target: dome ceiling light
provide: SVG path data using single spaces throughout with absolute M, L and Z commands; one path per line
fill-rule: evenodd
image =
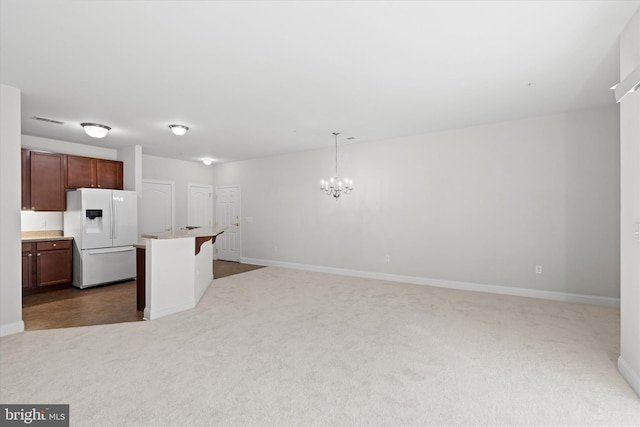
M 86 134 L 94 138 L 104 138 L 111 129 L 111 127 L 105 125 L 93 123 L 81 123 L 81 127 L 82 126 Z
M 175 136 L 183 136 L 189 129 L 190 128 L 184 125 L 175 124 L 171 124 L 173 125 L 169 125 L 169 127 Z

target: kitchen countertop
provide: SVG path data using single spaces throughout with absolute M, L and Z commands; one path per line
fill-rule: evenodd
M 171 239 L 191 237 L 202 237 L 217 236 L 223 232 L 228 228 L 225 226 L 218 226 L 214 227 L 205 227 L 195 228 L 191 230 L 179 230 L 175 232 L 157 233 L 148 233 L 140 235 L 142 238 L 153 239 Z
M 73 237 L 57 236 L 53 236 L 55 237 L 24 237 L 20 240 L 27 243 L 32 242 L 53 241 L 72 240 L 73 240 Z
M 21 238 L 22 242 L 40 242 L 44 241 L 67 240 L 73 240 L 73 237 L 67 237 L 63 236 L 62 230 L 36 230 L 32 231 L 21 231 Z

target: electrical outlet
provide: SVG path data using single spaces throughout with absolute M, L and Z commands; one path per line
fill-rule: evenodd
M 253 217 L 249 216 L 245 217 L 247 223 L 253 223 Z
M 390 256 L 391 255 L 387 254 L 385 256 L 385 262 L 388 263 L 390 262 Z
M 535 273 L 538 274 L 542 274 L 542 266 L 540 265 L 536 265 L 535 268 Z
M 46 229 L 46 220 L 40 220 L 40 229 Z
M 276 254 L 278 251 L 278 246 L 274 246 L 273 249 Z

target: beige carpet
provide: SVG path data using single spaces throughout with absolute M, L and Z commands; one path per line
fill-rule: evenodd
M 72 426 L 154 425 L 196 426 L 215 425 L 298 426 L 317 425 L 539 425 L 640 425 L 640 400 L 616 371 L 616 359 L 619 353 L 619 310 L 610 308 L 434 288 L 269 267 L 214 281 L 196 309 L 154 321 L 53 330 L 33 331 L 0 339 L 0 403 L 70 403 Z

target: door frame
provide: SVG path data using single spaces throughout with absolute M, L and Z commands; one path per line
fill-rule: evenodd
M 175 181 L 169 181 L 153 179 L 142 179 L 141 199 L 144 199 L 144 183 L 157 184 L 161 184 L 170 185 L 172 194 L 171 207 L 171 211 L 172 219 L 171 223 L 172 233 L 176 231 L 175 224 Z M 141 224 L 144 219 L 144 202 L 142 202 L 143 209 L 141 209 Z M 139 231 L 142 233 L 142 230 Z

